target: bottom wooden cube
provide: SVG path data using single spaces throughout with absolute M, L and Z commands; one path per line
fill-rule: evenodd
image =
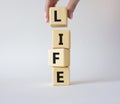
M 66 67 L 62 68 L 52 68 L 52 72 L 53 70 L 52 75 L 52 84 L 56 86 L 61 85 L 69 85 L 70 83 L 70 68 L 69 67 Z

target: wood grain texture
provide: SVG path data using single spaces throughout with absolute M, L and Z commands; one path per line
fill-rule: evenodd
M 64 85 L 69 85 L 70 83 L 70 71 L 69 67 L 65 67 L 63 68 L 52 68 L 52 85 L 56 86 L 61 85 L 59 86 Z
M 52 33 L 52 47 L 55 48 L 65 48 L 70 49 L 70 43 L 71 45 L 70 36 L 70 30 L 53 30 Z
M 50 49 L 48 52 L 48 65 L 52 67 L 65 67 L 70 66 L 70 50 L 66 49 Z
M 54 27 L 66 27 L 67 25 L 67 20 L 68 22 L 67 15 L 67 9 L 64 7 L 50 7 L 49 12 L 49 21 L 51 26 Z

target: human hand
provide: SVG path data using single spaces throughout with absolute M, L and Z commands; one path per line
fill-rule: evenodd
M 68 18 L 72 19 L 73 17 L 73 13 L 77 5 L 80 0 L 69 0 L 67 7 L 68 13 Z M 46 22 L 49 22 L 49 8 L 51 7 L 55 7 L 55 6 L 59 0 L 46 0 L 45 9 L 45 18 Z

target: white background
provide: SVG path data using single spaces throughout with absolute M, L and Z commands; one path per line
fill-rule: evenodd
M 52 72 L 48 65 L 48 50 L 52 45 L 51 38 L 52 40 L 52 36 L 51 31 L 56 28 L 52 28 L 47 24 L 45 22 L 44 14 L 44 10 L 45 0 L 0 0 L 0 104 L 66 104 L 116 104 L 120 104 L 120 5 L 120 0 L 81 0 L 76 9 L 72 20 L 69 20 L 68 27 L 63 29 L 71 29 L 71 46 L 71 86 L 55 87 L 51 85 Z M 69 0 L 60 0 L 57 6 L 66 6 L 68 1 Z

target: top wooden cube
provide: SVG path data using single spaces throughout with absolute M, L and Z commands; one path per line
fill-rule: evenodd
M 67 25 L 67 9 L 64 7 L 50 7 L 49 16 L 49 21 L 51 26 L 54 27 L 66 27 Z

